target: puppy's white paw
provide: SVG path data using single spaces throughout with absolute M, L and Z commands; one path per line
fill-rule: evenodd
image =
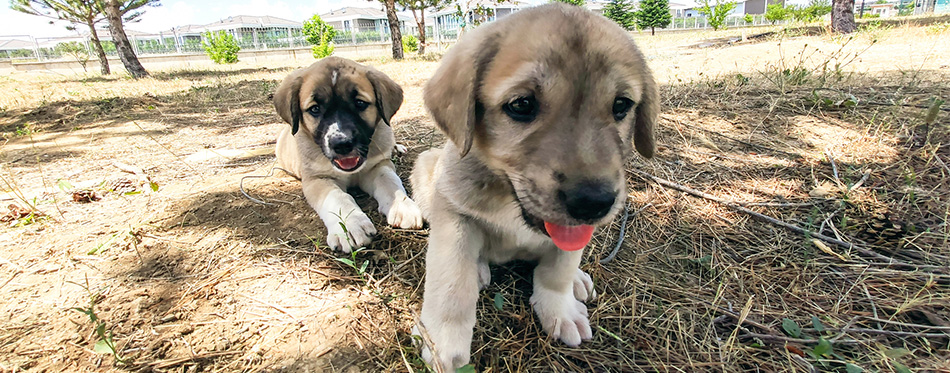
M 575 347 L 579 345 L 582 340 L 588 340 L 592 338 L 592 332 L 588 318 L 587 306 L 574 298 L 574 295 L 568 292 L 560 293 L 548 289 L 536 287 L 530 301 L 546 333 L 551 336 L 560 340 L 568 346 Z
M 387 221 L 390 226 L 407 229 L 421 229 L 423 224 L 423 218 L 421 210 L 416 203 L 410 198 L 406 196 L 402 196 L 394 201 L 388 212 L 384 212 L 387 217 Z
M 479 290 L 483 289 L 489 285 L 491 281 L 491 277 L 490 268 L 488 263 L 484 261 L 479 261 L 477 271 L 478 269 L 478 276 Z
M 439 356 L 439 362 L 446 372 L 454 372 L 459 368 L 469 363 L 470 359 L 470 337 L 468 346 L 458 340 L 465 338 L 441 338 L 446 333 L 440 333 L 431 329 L 427 330 L 436 345 L 436 350 Z M 422 359 L 435 371 L 435 360 L 430 346 L 424 344 L 420 346 Z M 418 336 L 417 340 L 422 340 L 417 324 L 412 330 L 412 335 Z
M 408 149 L 405 145 L 399 144 L 398 143 L 394 145 L 393 150 L 397 155 L 403 155 L 407 153 Z
M 573 293 L 576 300 L 583 302 L 596 299 L 596 291 L 593 285 L 591 276 L 578 268 L 576 270 L 573 282 Z
M 334 219 L 335 223 L 327 225 L 328 234 L 327 239 L 327 243 L 332 249 L 349 253 L 372 242 L 372 237 L 376 235 L 377 231 L 372 222 L 365 214 L 360 211 L 354 211 L 346 217 L 345 221 L 342 226 L 338 219 Z

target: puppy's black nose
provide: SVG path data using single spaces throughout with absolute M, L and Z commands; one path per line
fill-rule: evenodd
M 558 198 L 565 206 L 570 216 L 579 220 L 595 220 L 603 217 L 609 212 L 617 197 L 617 193 L 612 187 L 601 182 L 591 181 L 583 181 L 568 189 L 562 189 L 558 191 Z
M 340 155 L 346 155 L 353 151 L 355 145 L 353 139 L 347 137 L 339 136 L 333 136 L 328 140 L 328 144 L 331 150 Z

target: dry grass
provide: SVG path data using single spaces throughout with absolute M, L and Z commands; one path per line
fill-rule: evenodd
M 779 37 L 714 48 L 687 48 L 707 35 L 676 34 L 640 41 L 662 85 L 664 102 L 657 159 L 630 161 L 630 197 L 637 214 L 627 221 L 625 242 L 615 260 L 599 264 L 616 243 L 620 221 L 597 232 L 582 267 L 593 276 L 600 297 L 589 304 L 595 339 L 576 349 L 546 339 L 529 306 L 531 263 L 519 263 L 493 268 L 493 283 L 481 293 L 472 359 L 480 371 L 845 371 L 848 363 L 869 371 L 950 370 L 950 243 L 950 202 L 950 130 L 946 106 L 929 125 L 923 118 L 933 99 L 950 98 L 950 74 L 939 51 L 950 50 L 945 31 L 903 26 L 861 32 L 852 39 L 826 36 Z M 423 369 L 408 333 L 421 299 L 426 232 L 380 228 L 380 239 L 355 259 L 370 262 L 364 274 L 342 263 L 320 243 L 326 232 L 302 199 L 296 182 L 281 177 L 244 182 L 252 194 L 276 204 L 270 207 L 247 201 L 236 189 L 241 176 L 268 174 L 273 156 L 187 162 L 187 155 L 209 149 L 266 149 L 280 126 L 267 97 L 287 68 L 238 65 L 209 71 L 169 71 L 140 82 L 117 78 L 16 75 L 0 77 L 3 175 L 16 185 L 4 185 L 4 195 L 23 195 L 50 218 L 0 230 L 6 251 L 0 257 L 0 292 L 7 301 L 0 308 L 0 371 L 96 371 L 106 369 L 156 371 L 417 371 Z M 432 127 L 421 103 L 421 87 L 438 62 L 365 60 L 394 77 L 406 90 L 406 102 L 395 119 L 396 136 L 412 150 L 395 162 L 405 178 L 417 153 L 445 141 Z M 69 308 L 87 306 L 91 296 L 129 365 L 115 367 L 113 358 L 90 350 L 97 339 L 87 317 Z M 815 233 L 805 236 L 757 219 L 726 205 L 646 181 L 636 170 L 687 186 Z M 161 188 L 127 196 L 100 187 L 130 176 L 109 166 L 113 159 L 141 167 Z M 89 204 L 69 201 L 72 190 L 93 189 L 104 198 Z M 851 248 L 814 242 L 818 233 L 854 244 Z M 370 199 L 358 199 L 374 221 L 383 222 Z M 820 340 L 829 340 L 831 348 L 813 357 Z M 802 330 L 791 334 L 782 324 L 787 318 Z M 75 188 L 60 191 L 58 180 L 68 180 Z

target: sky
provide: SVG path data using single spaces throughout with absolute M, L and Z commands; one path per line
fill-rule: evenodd
M 255 0 L 238 1 L 218 0 L 189 1 L 179 0 L 162 0 L 159 7 L 148 7 L 139 22 L 127 24 L 125 28 L 145 32 L 155 32 L 167 30 L 175 26 L 190 24 L 205 24 L 217 21 L 229 16 L 242 15 L 268 15 L 298 21 L 302 21 L 314 14 L 326 13 L 331 10 L 349 6 L 360 7 L 369 7 L 382 6 L 377 0 Z M 0 37 L 15 35 L 30 35 L 37 37 L 74 36 L 77 32 L 66 30 L 68 23 L 60 21 L 50 24 L 50 19 L 17 12 L 9 8 L 8 0 L 0 0 L 8 4 L 0 9 Z M 79 26 L 80 31 L 84 31 L 85 26 Z

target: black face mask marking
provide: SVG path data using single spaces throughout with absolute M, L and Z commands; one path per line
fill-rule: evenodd
M 375 129 L 362 118 L 355 99 L 351 102 L 334 94 L 331 100 L 321 105 L 321 114 L 313 140 L 337 168 L 346 172 L 354 171 L 360 167 L 365 160 L 369 152 L 369 146 Z

